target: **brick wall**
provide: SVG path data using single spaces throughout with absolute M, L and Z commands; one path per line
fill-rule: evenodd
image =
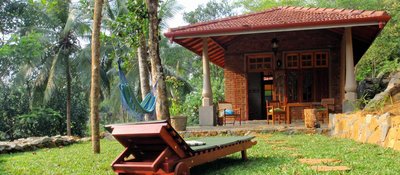
M 271 47 L 271 40 L 276 37 L 279 41 L 279 46 L 278 57 L 281 57 L 283 52 L 308 50 L 327 49 L 330 51 L 330 95 L 335 98 L 337 105 L 337 110 L 341 110 L 340 91 L 340 58 L 340 47 L 341 35 L 325 30 L 310 30 L 308 31 L 288 32 L 245 35 L 239 36 L 232 41 L 226 48 L 224 73 L 225 79 L 225 100 L 235 105 L 243 106 L 245 115 L 242 116 L 243 119 L 248 119 L 247 94 L 247 74 L 245 60 L 245 54 L 254 53 L 265 53 L 272 52 Z
M 226 101 L 231 103 L 236 106 L 239 106 L 242 110 L 242 116 L 241 116 L 244 120 L 248 118 L 247 113 L 247 105 L 246 107 L 247 101 L 247 89 L 246 91 L 247 85 L 247 80 L 245 76 L 246 76 L 244 72 L 244 59 L 242 55 L 240 54 L 231 54 L 229 55 L 225 55 L 226 58 L 225 63 L 225 68 L 224 72 L 225 80 L 225 99 Z M 232 63 L 226 64 L 228 60 L 232 60 Z

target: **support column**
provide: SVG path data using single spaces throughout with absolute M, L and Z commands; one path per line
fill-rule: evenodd
M 212 93 L 210 75 L 210 70 L 208 50 L 208 43 L 207 38 L 203 38 L 202 60 L 203 72 L 203 81 L 202 100 L 202 106 L 211 106 L 213 105 L 212 100 Z
M 202 105 L 199 109 L 199 124 L 203 126 L 214 126 L 216 122 L 214 109 L 213 102 L 211 85 L 210 72 L 209 58 L 208 51 L 208 38 L 203 38 L 202 56 L 203 74 L 203 80 L 202 101 Z
M 345 73 L 346 71 L 345 82 L 345 86 L 344 88 L 345 92 L 343 104 L 343 112 L 349 112 L 354 110 L 355 108 L 355 102 L 357 98 L 357 92 L 356 94 L 357 84 L 355 79 L 354 66 L 353 50 L 352 37 L 352 32 L 350 27 L 346 28 L 345 29 L 345 36 L 346 50 L 345 48 L 346 54 L 346 63 L 345 67 L 346 67 Z

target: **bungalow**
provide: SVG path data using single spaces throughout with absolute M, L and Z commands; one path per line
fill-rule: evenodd
M 385 11 L 374 11 L 322 8 L 290 7 L 277 7 L 265 11 L 236 16 L 169 29 L 165 36 L 202 57 L 203 69 L 203 79 L 202 106 L 200 110 L 200 125 L 215 125 L 215 110 L 212 103 L 212 94 L 210 80 L 209 61 L 224 69 L 225 85 L 225 100 L 242 108 L 243 113 L 242 120 L 257 120 L 266 118 L 266 106 L 269 101 L 278 101 L 287 107 L 287 122 L 289 123 L 294 120 L 302 120 L 302 109 L 320 101 L 324 98 L 335 99 L 335 112 L 344 112 L 353 110 L 355 101 L 357 97 L 356 92 L 357 86 L 354 73 L 355 66 L 391 17 Z

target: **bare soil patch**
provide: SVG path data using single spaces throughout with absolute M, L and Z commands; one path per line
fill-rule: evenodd
M 320 165 L 316 166 L 311 166 L 310 168 L 317 171 L 317 172 L 321 172 L 336 171 L 347 171 L 351 170 L 351 168 L 346 166 L 323 166 Z
M 341 161 L 342 160 L 334 159 L 299 159 L 300 162 L 305 164 L 312 165 L 327 163 L 340 163 Z

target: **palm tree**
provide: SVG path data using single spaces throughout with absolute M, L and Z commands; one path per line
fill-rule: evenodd
M 79 44 L 78 37 L 84 35 L 90 31 L 89 26 L 81 21 L 77 16 L 79 11 L 71 8 L 71 1 L 65 1 L 69 4 L 62 5 L 66 8 L 65 10 L 68 14 L 63 27 L 62 31 L 58 33 L 59 38 L 55 47 L 56 52 L 53 57 L 52 62 L 48 76 L 45 94 L 44 98 L 46 102 L 49 100 L 52 94 L 56 81 L 55 83 L 56 76 L 63 75 L 57 73 L 56 70 L 61 68 L 65 70 L 66 85 L 67 89 L 66 110 L 67 135 L 72 135 L 71 126 L 71 71 L 72 65 L 71 61 L 75 58 L 77 52 L 80 48 Z M 61 61 L 58 60 L 61 59 Z
M 80 46 L 78 38 L 85 35 L 90 30 L 89 26 L 82 21 L 80 17 L 79 11 L 73 8 L 70 0 L 66 1 L 58 0 L 59 1 L 46 2 L 45 4 L 37 3 L 38 8 L 43 8 L 36 11 L 43 11 L 40 15 L 41 20 L 46 21 L 46 24 L 39 24 L 36 26 L 27 27 L 20 29 L 26 32 L 33 31 L 42 34 L 41 40 L 45 41 L 48 47 L 42 55 L 42 61 L 32 61 L 27 64 L 21 66 L 20 72 L 27 80 L 32 79 L 32 72 L 36 72 L 34 77 L 35 89 L 33 92 L 33 101 L 42 101 L 42 103 L 37 103 L 34 105 L 42 105 L 48 102 L 57 86 L 66 86 L 67 93 L 66 106 L 66 115 L 67 135 L 71 135 L 71 89 L 72 73 L 75 69 L 75 62 L 78 51 L 80 51 Z M 65 82 L 61 80 L 65 78 Z
M 91 116 L 92 146 L 94 153 L 100 153 L 99 122 L 99 110 L 100 80 L 99 76 L 100 72 L 100 36 L 101 14 L 102 10 L 103 0 L 96 0 L 95 3 L 93 21 L 92 44 L 92 65 L 91 88 L 90 100 Z

